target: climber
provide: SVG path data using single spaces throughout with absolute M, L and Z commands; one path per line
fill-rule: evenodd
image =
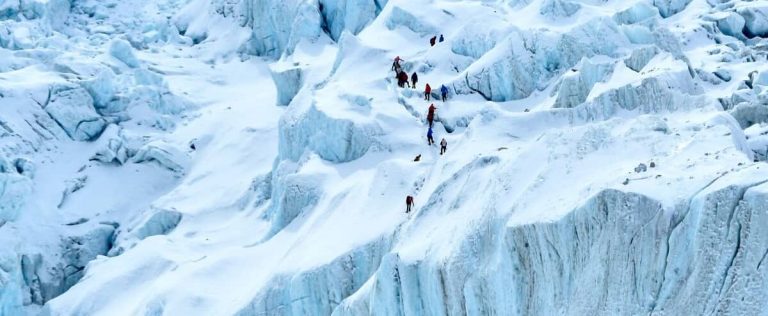
M 415 162 L 419 162 L 421 158 L 421 154 L 420 154 L 416 156 L 413 161 Z
M 436 36 L 433 36 L 430 40 L 430 45 L 433 46 L 435 45 L 436 41 Z
M 431 104 L 428 110 L 427 119 L 430 128 L 433 126 L 434 116 L 436 108 L 434 105 L 435 104 Z
M 400 56 L 398 56 L 394 59 L 391 70 L 395 71 L 396 74 L 399 74 L 402 70 L 402 68 L 400 64 L 401 59 Z
M 442 42 L 440 43 L 444 42 L 444 38 L 442 33 L 439 38 L 439 42 Z
M 445 138 L 443 138 L 440 143 L 441 148 L 440 153 L 440 155 L 443 155 L 447 150 L 447 142 Z
M 431 86 L 427 83 L 425 87 L 424 94 L 424 99 L 428 101 L 430 100 L 431 90 Z
M 448 90 L 448 89 L 445 85 L 441 85 L 440 92 L 441 90 L 442 101 L 445 102 L 447 98 Z
M 398 83 L 399 81 L 399 85 L 402 89 L 405 85 L 408 85 L 410 88 L 410 85 L 408 81 L 408 77 L 409 77 L 406 72 L 402 71 L 399 76 Z
M 408 195 L 406 198 L 406 206 L 407 206 L 406 210 L 406 214 L 410 212 L 411 212 L 413 204 L 414 204 L 414 199 L 412 196 Z
M 434 145 L 433 132 L 431 126 L 430 128 L 429 126 L 427 134 L 428 144 L 430 147 L 433 143 Z
M 416 86 L 418 79 L 417 73 L 414 71 L 415 72 L 411 75 L 412 87 L 414 90 L 416 87 Z

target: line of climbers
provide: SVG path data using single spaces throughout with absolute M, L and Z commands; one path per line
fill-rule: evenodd
M 398 56 L 394 59 L 391 70 L 395 72 L 395 78 L 397 79 L 397 83 L 400 88 L 404 88 L 407 86 L 412 89 L 416 89 L 418 80 L 418 76 L 415 71 L 410 77 L 410 83 L 408 74 L 402 68 L 400 61 L 405 61 Z M 424 95 L 424 100 L 430 101 L 431 97 L 432 89 L 428 82 L 425 86 Z M 448 88 L 443 84 L 440 88 L 441 98 L 443 102 L 447 102 Z
M 395 77 L 400 88 L 404 88 L 407 86 L 412 89 L 416 89 L 418 81 L 418 76 L 415 71 L 410 77 L 410 83 L 408 74 L 403 69 L 400 62 L 405 61 L 399 57 L 401 56 L 396 56 L 390 69 L 395 72 Z M 427 113 L 428 130 L 427 131 L 427 141 L 429 146 L 435 144 L 433 132 L 433 125 L 437 108 L 432 102 L 429 107 Z M 414 200 L 413 196 L 409 195 L 406 198 L 406 213 L 410 213 L 414 204 Z M 424 100 L 429 101 L 431 100 L 432 89 L 428 82 L 424 90 Z M 441 98 L 443 102 L 447 102 L 448 88 L 443 84 L 440 88 Z M 446 154 L 447 149 L 447 142 L 445 138 L 442 138 L 440 142 L 440 155 Z M 431 37 L 430 42 L 431 46 L 435 45 L 436 37 Z M 415 157 L 414 161 L 417 162 L 422 158 L 420 154 Z M 439 41 L 443 42 L 444 38 L 441 33 Z

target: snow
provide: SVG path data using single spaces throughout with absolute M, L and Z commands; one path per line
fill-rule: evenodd
M 759 1 L 649 0 L 530 0 L 484 1 L 426 0 L 205 0 L 105 1 L 26 0 L 0 2 L 0 243 L 0 315 L 410 315 L 761 314 L 766 309 L 768 282 L 765 272 L 768 180 L 768 74 L 763 27 L 765 5 Z M 403 71 L 420 76 L 416 88 L 397 88 L 391 67 L 394 56 L 401 56 Z M 434 140 L 447 140 L 447 153 L 426 144 L 427 108 L 435 104 Z M 415 197 L 414 211 L 405 215 L 404 197 Z M 448 86 L 448 101 L 439 100 L 439 86 Z M 432 100 L 424 101 L 424 84 L 433 87 Z M 429 39 L 442 34 L 446 40 L 430 47 Z

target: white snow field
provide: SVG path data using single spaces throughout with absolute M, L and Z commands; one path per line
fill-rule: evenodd
M 750 315 L 768 315 L 768 82 L 768 1 L 717 0 L 0 0 L 0 315 Z M 399 55 L 405 72 L 419 74 L 418 89 L 398 88 L 391 65 Z M 448 140 L 446 155 L 427 143 L 427 107 L 436 104 L 435 141 Z M 405 215 L 407 195 L 415 196 L 415 211 Z M 433 89 L 431 102 L 425 101 L 422 90 L 427 82 Z M 442 84 L 450 90 L 448 102 L 438 100 Z M 429 38 L 442 34 L 446 40 L 430 47 Z

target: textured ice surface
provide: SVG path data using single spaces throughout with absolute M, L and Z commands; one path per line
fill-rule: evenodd
M 768 96 L 763 3 L 758 1 L 564 0 L 451 1 L 447 0 L 257 0 L 57 1 L 28 0 L 0 2 L 0 244 L 0 314 L 87 315 L 599 315 L 762 314 L 766 307 L 766 204 Z M 420 75 L 416 90 L 396 86 L 390 69 L 394 56 L 401 56 L 404 71 Z M 448 144 L 446 154 L 425 144 L 429 104 L 437 105 L 433 134 Z M 414 195 L 415 209 L 406 216 L 403 198 Z M 423 101 L 422 88 L 429 82 L 434 101 Z M 437 99 L 442 84 L 450 90 L 447 101 Z M 443 34 L 446 40 L 429 46 L 429 38 Z

